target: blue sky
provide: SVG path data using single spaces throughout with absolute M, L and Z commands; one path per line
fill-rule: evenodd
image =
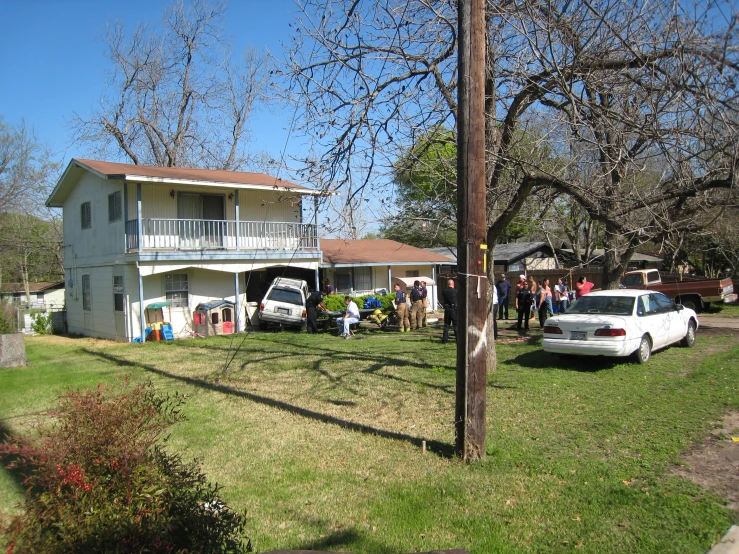
M 169 0 L 2 0 L 2 17 L 0 21 L 0 114 L 6 123 L 17 125 L 23 119 L 34 129 L 39 140 L 51 146 L 57 159 L 65 164 L 73 157 L 84 157 L 85 153 L 80 146 L 73 143 L 69 123 L 75 112 L 89 116 L 105 87 L 105 74 L 108 67 L 103 39 L 106 21 L 121 20 L 130 31 L 140 22 L 160 23 L 163 8 L 171 4 Z M 247 45 L 269 50 L 279 57 L 282 51 L 282 43 L 288 43 L 291 30 L 288 26 L 297 12 L 293 0 L 231 0 L 229 4 L 227 33 L 236 40 L 235 49 L 238 53 Z M 291 113 L 260 111 L 250 121 L 251 137 L 259 137 L 258 143 L 251 143 L 250 150 L 265 150 L 278 159 L 286 144 Z M 300 147 L 294 137 L 287 144 L 288 156 Z

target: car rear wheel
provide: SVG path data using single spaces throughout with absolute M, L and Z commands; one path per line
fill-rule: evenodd
M 650 338 L 646 335 L 641 338 L 639 346 L 634 355 L 638 363 L 643 364 L 647 363 L 651 357 L 651 348 L 652 346 Z
M 681 345 L 688 348 L 692 348 L 695 344 L 696 340 L 696 326 L 695 322 L 691 319 L 688 324 L 687 333 L 681 341 Z

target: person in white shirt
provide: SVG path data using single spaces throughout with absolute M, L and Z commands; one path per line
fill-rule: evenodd
M 347 307 L 345 316 L 336 320 L 338 333 L 345 338 L 350 338 L 350 325 L 359 322 L 360 316 L 357 304 L 352 300 L 350 296 L 345 296 L 345 303 Z

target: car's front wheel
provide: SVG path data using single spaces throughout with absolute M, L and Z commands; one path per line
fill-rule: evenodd
M 696 340 L 696 326 L 695 322 L 691 319 L 688 324 L 686 334 L 681 341 L 681 345 L 688 348 L 692 348 L 695 344 Z
M 646 335 L 641 338 L 641 340 L 638 348 L 635 353 L 635 357 L 638 363 L 643 364 L 647 363 L 651 357 L 651 348 L 652 346 L 650 338 Z

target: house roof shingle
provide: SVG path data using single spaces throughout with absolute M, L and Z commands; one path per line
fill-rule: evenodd
M 89 171 L 104 179 L 174 184 L 188 184 L 230 186 L 237 188 L 255 188 L 285 190 L 301 194 L 320 194 L 320 192 L 276 177 L 260 173 L 218 170 L 149 166 L 73 158 L 47 201 L 47 206 L 60 207 L 71 187 L 76 181 L 82 171 Z
M 398 264 L 419 264 L 423 263 L 444 264 L 450 264 L 449 258 L 424 249 L 411 246 L 395 241 L 387 239 L 363 239 L 355 240 L 333 239 L 321 239 L 320 246 L 323 256 L 323 266 L 375 265 Z
M 30 292 L 42 292 L 51 289 L 63 287 L 66 281 L 56 281 L 54 282 L 35 282 L 29 283 L 29 288 Z M 9 293 L 26 292 L 23 283 L 5 283 L 2 287 L 1 293 Z

